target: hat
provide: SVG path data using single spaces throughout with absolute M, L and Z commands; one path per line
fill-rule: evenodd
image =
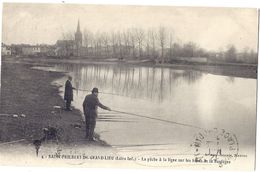
M 97 92 L 95 93 L 100 93 L 98 91 L 98 87 L 97 89 L 96 87 L 92 89 L 92 93 Z

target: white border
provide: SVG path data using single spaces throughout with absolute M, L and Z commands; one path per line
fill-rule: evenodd
M 250 8 L 260 8 L 260 0 L 123 0 L 107 0 L 109 1 L 101 0 L 62 0 L 64 1 L 58 0 L 3 0 L 2 2 L 7 3 L 13 2 L 22 3 L 65 3 L 69 4 L 73 3 L 73 4 L 77 3 L 86 4 L 104 4 L 135 5 L 155 5 L 164 6 L 168 5 L 173 6 L 183 6 L 206 7 L 227 7 Z M 17 171 L 22 172 L 30 172 L 34 171 L 41 172 L 47 172 L 45 171 L 54 172 L 61 171 L 65 172 L 78 171 L 82 171 L 91 170 L 91 172 L 102 171 L 112 172 L 126 171 L 124 172 L 137 171 L 146 171 L 148 170 L 134 169 L 136 170 L 130 169 L 101 169 L 97 168 L 93 169 L 79 168 L 51 168 L 29 167 L 0 167 L 0 171 L 4 171 L 15 172 Z M 256 162 L 259 162 L 259 137 L 260 130 L 257 125 L 257 139 Z M 2 4 L 1 2 L 0 6 L 1 13 L 0 26 L 0 33 L 2 33 Z M 165 169 L 159 169 L 153 170 L 149 169 L 149 171 L 159 171 L 157 170 L 164 171 L 177 171 L 174 169 L 167 170 Z M 256 170 L 260 168 L 259 164 L 256 164 Z M 181 170 L 183 172 L 190 171 L 194 171 L 192 170 Z M 0 39 L 2 43 L 2 34 L 0 34 Z M 256 121 L 259 125 L 259 116 Z M 259 101 L 257 101 L 257 107 L 259 107 Z M 1 66 L 1 55 L 0 57 L 0 68 Z M 257 97 L 259 97 L 259 92 L 257 92 Z M 258 52 L 260 48 L 258 43 Z M 259 62 L 259 55 L 258 53 L 258 62 Z M 257 88 L 259 91 L 259 83 Z M 258 41 L 259 43 L 259 34 L 258 36 Z M 259 64 L 258 65 L 258 72 L 259 70 Z M 258 116 L 258 112 L 257 115 Z
M 28 2 L 35 3 L 33 2 L 44 3 L 74 3 L 95 4 L 106 4 L 137 5 L 156 5 L 163 6 L 167 5 L 178 6 L 193 6 L 214 7 L 232 7 L 253 8 L 260 7 L 260 5 L 259 0 L 106 0 L 55 0 L 3 0 L 3 2 L 16 2 L 20 3 L 24 2 Z

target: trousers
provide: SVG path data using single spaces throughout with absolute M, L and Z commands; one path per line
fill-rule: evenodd
M 95 125 L 96 127 L 96 117 L 91 117 L 85 116 L 86 130 L 86 138 L 90 140 L 93 140 Z
M 71 102 L 71 100 L 66 100 L 66 109 L 69 110 L 70 110 Z

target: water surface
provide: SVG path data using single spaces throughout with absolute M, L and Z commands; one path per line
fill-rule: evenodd
M 214 75 L 190 70 L 177 70 L 166 68 L 140 67 L 117 65 L 63 65 L 55 65 L 56 70 L 69 72 L 73 79 L 72 83 L 78 90 L 74 92 L 75 98 L 73 105 L 81 110 L 84 98 L 90 91 L 93 87 L 98 87 L 101 92 L 99 96 L 100 101 L 105 105 L 115 110 L 133 113 L 140 115 L 192 125 L 207 129 L 217 128 L 224 129 L 236 134 L 240 143 L 251 146 L 255 144 L 256 95 L 256 79 L 251 79 Z M 148 145 L 152 144 L 187 143 L 197 131 L 197 129 L 184 126 L 171 124 L 149 119 L 138 117 L 120 113 L 105 111 L 100 108 L 97 130 L 100 134 L 102 139 L 113 145 Z M 67 79 L 64 78 L 58 82 L 63 85 Z

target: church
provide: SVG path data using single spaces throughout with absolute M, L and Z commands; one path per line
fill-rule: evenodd
M 124 51 L 125 55 L 123 56 L 130 56 L 132 51 L 133 51 L 133 47 L 129 46 L 125 46 L 117 43 L 113 45 L 107 44 L 105 45 L 99 42 L 100 43 L 95 43 L 93 44 L 95 38 L 92 38 L 92 44 L 87 46 L 83 46 L 83 35 L 80 29 L 80 21 L 78 20 L 76 31 L 74 35 L 74 39 L 69 39 L 57 40 L 56 44 L 55 45 L 55 56 L 63 58 L 66 57 L 73 57 L 78 58 L 76 57 L 85 58 L 100 58 L 98 59 L 105 58 L 118 58 L 122 57 L 123 50 L 127 49 L 128 54 Z
M 83 56 L 84 54 L 84 49 L 82 45 L 82 33 L 80 29 L 80 22 L 78 19 L 78 23 L 77 28 L 75 34 L 75 39 L 73 40 L 57 40 L 56 44 L 54 45 L 56 46 L 55 53 L 56 56 L 61 57 L 79 56 Z
M 82 47 L 82 32 L 80 30 L 80 23 L 78 19 L 77 31 L 75 33 L 75 43 L 76 55 L 79 56 L 80 56 L 80 50 Z

